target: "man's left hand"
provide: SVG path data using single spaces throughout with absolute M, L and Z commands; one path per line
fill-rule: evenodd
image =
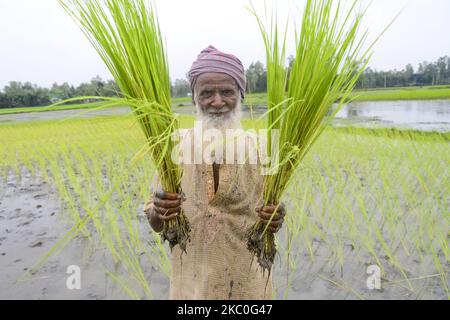
M 285 218 L 286 212 L 284 203 L 280 203 L 278 206 L 274 205 L 269 205 L 258 208 L 255 209 L 262 222 L 266 225 L 268 224 L 273 214 L 271 222 L 267 230 L 272 233 L 277 233 L 281 228 Z M 274 214 L 275 210 L 277 212 Z

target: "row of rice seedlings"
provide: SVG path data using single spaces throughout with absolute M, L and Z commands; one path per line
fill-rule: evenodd
M 144 277 L 144 273 L 138 260 L 143 249 L 137 232 L 138 226 L 138 221 L 135 214 L 142 211 L 128 205 L 131 201 L 131 194 L 134 189 L 132 185 L 123 186 L 125 180 L 116 172 L 125 172 L 127 165 L 126 161 L 117 161 L 114 156 L 107 154 L 107 157 L 101 157 L 97 152 L 92 159 L 102 159 L 103 165 L 97 169 L 97 172 L 91 174 L 95 178 L 92 185 L 88 183 L 85 187 L 93 194 L 101 195 L 105 193 L 112 187 L 117 184 L 117 192 L 112 196 L 111 200 L 105 203 L 104 208 L 92 213 L 91 221 L 102 220 L 94 224 L 97 232 L 103 231 L 99 234 L 101 240 L 107 247 L 115 261 L 120 261 L 120 264 L 127 270 L 129 278 L 126 282 L 124 278 L 121 274 L 115 274 L 114 271 L 108 270 L 109 275 L 114 275 L 112 278 L 120 284 L 128 283 L 127 292 L 131 291 L 130 279 L 134 280 L 135 286 L 140 286 L 143 290 L 144 297 L 151 298 L 152 294 Z M 133 297 L 137 295 L 142 296 L 135 291 Z M 78 192 L 75 196 L 79 196 Z
M 129 141 L 124 141 L 121 145 L 114 136 L 109 138 L 111 143 L 108 149 L 101 150 L 103 157 L 96 152 L 102 141 L 94 140 L 88 135 L 81 135 L 80 139 L 71 139 L 70 124 L 67 123 L 63 126 L 69 134 L 58 142 L 49 143 L 48 138 L 40 145 L 33 141 L 40 154 L 39 158 L 31 157 L 27 158 L 25 153 L 19 155 L 19 163 L 23 160 L 28 161 L 32 160 L 41 165 L 40 169 L 48 174 L 49 182 L 55 185 L 62 200 L 67 203 L 70 209 L 72 221 L 78 226 L 78 231 L 85 231 L 89 223 L 84 217 L 91 211 L 90 220 L 93 224 L 94 238 L 104 243 L 115 259 L 128 266 L 132 275 L 142 275 L 136 266 L 136 258 L 139 254 L 131 254 L 120 239 L 127 237 L 131 238 L 132 248 L 141 248 L 137 244 L 135 232 L 138 220 L 134 219 L 134 227 L 130 227 L 131 214 L 136 216 L 141 213 L 141 209 L 137 210 L 135 206 L 133 211 L 119 210 L 120 214 L 129 214 L 121 221 L 116 221 L 118 217 L 117 206 L 126 208 L 126 205 L 107 204 L 105 209 L 92 214 L 95 208 L 95 198 L 101 198 L 109 186 L 121 181 L 113 181 L 118 172 L 124 172 L 129 165 L 130 159 L 134 153 L 128 152 L 126 157 L 118 150 L 120 145 L 129 150 Z M 141 192 L 136 198 L 140 200 L 148 196 L 148 183 L 151 179 L 150 175 L 147 180 L 141 181 L 140 191 L 146 189 L 145 195 Z M 144 288 L 148 285 L 144 278 L 135 276 Z M 83 146 L 79 148 L 78 143 L 87 137 L 91 139 L 82 142 Z M 116 127 L 111 126 L 108 131 L 112 133 L 117 131 Z M 118 231 L 118 225 L 125 228 L 127 232 Z M 118 161 L 112 159 L 116 155 L 124 159 Z M 150 297 L 150 291 L 146 288 L 145 296 Z M 130 191 L 130 187 L 122 189 L 125 193 Z M 27 145 L 22 145 L 23 150 L 27 150 Z M 114 142 L 114 152 L 110 149 Z M 39 135 L 39 129 L 33 132 Z M 74 133 L 81 128 L 74 128 Z M 64 145 L 70 143 L 70 147 Z M 91 233 L 83 232 L 87 235 Z M 129 198 L 126 202 L 130 202 Z
M 403 170 L 409 162 L 414 163 L 420 162 L 417 158 L 409 159 L 403 156 L 404 151 L 409 149 L 412 143 L 419 143 L 398 134 L 395 141 L 390 134 L 389 138 L 364 141 L 362 137 L 357 139 L 353 136 L 349 139 L 354 145 L 345 151 L 338 152 L 328 143 L 317 146 L 325 146 L 333 155 L 330 161 L 314 158 L 315 162 L 321 166 L 335 162 L 322 170 L 329 176 L 337 172 L 327 182 L 328 197 L 321 198 L 320 201 L 331 201 L 326 212 L 333 217 L 316 217 L 325 213 L 321 210 L 315 212 L 309 219 L 317 219 L 320 224 L 327 223 L 323 228 L 329 230 L 333 237 L 347 241 L 323 242 L 324 246 L 336 246 L 329 251 L 337 253 L 338 258 L 342 258 L 343 250 L 342 246 L 350 244 L 355 252 L 360 252 L 360 247 L 371 254 L 373 261 L 378 262 L 383 269 L 386 260 L 400 272 L 408 285 L 407 289 L 412 290 L 408 278 L 411 272 L 406 272 L 408 266 L 403 261 L 401 253 L 397 259 L 399 247 L 412 247 L 416 233 L 408 231 L 412 228 L 405 228 L 405 223 L 415 223 L 411 219 L 411 212 L 418 217 L 427 212 L 426 222 L 422 216 L 420 224 L 432 230 L 438 240 L 437 248 L 444 248 L 448 247 L 444 234 L 440 229 L 438 220 L 430 221 L 430 216 L 437 217 L 447 211 L 441 205 L 439 210 L 431 215 L 427 210 L 423 211 L 408 212 L 407 203 L 420 203 L 422 199 L 417 199 L 417 191 L 414 186 L 407 182 L 410 178 L 409 169 Z M 423 152 L 433 157 L 433 150 L 429 147 L 440 148 L 441 141 L 427 140 L 430 144 L 423 147 Z M 301 239 L 302 243 L 306 240 L 298 235 L 298 229 L 291 226 L 286 230 L 297 230 L 295 235 L 286 236 L 287 239 Z M 361 147 L 368 145 L 376 146 L 376 150 L 367 157 L 367 150 Z M 436 269 L 444 277 L 448 271 L 442 263 L 442 269 L 438 264 Z M 333 199 L 332 193 L 344 185 L 346 189 L 341 189 L 340 196 Z M 438 187 L 440 183 L 428 178 L 424 180 L 430 185 Z M 386 144 L 388 149 L 397 150 L 397 154 L 392 154 L 388 151 L 383 154 Z M 352 162 L 348 161 L 349 155 L 347 150 L 351 153 L 358 150 L 361 154 L 351 154 Z M 300 185 L 315 186 L 306 179 Z M 338 141 L 342 148 L 342 134 L 339 139 L 330 139 L 330 141 Z M 361 148 L 357 148 L 353 141 L 359 139 Z M 417 255 L 411 250 L 406 250 L 409 256 Z M 438 167 L 433 167 L 432 172 L 439 172 Z M 431 239 L 422 239 L 425 243 L 429 244 Z M 441 163 L 436 159 L 427 163 Z M 400 197 L 400 193 L 408 194 L 405 198 Z M 380 188 L 380 175 L 382 184 L 387 188 Z M 320 186 L 322 178 L 314 183 Z M 441 259 L 445 259 L 445 254 L 441 252 Z M 293 256 L 293 252 L 287 252 L 286 255 Z M 288 219 L 286 223 L 292 223 L 292 219 Z M 361 158 L 363 161 L 353 161 Z M 290 243 L 289 248 L 295 247 Z M 295 195 L 288 198 L 295 199 Z M 313 203 L 318 199 L 311 199 Z M 425 205 L 431 207 L 431 203 Z M 302 229 L 301 233 L 307 233 Z M 280 245 L 282 252 L 284 247 Z M 299 194 L 304 191 L 298 190 Z M 346 256 L 345 261 L 350 257 Z
M 286 284 L 283 297 L 289 297 L 292 284 L 298 272 L 305 273 L 316 268 L 305 264 L 309 259 L 313 264 L 322 263 L 315 255 L 319 252 L 328 252 L 327 266 L 319 266 L 319 275 L 334 268 L 335 263 L 341 268 L 355 258 L 363 263 L 376 263 L 385 270 L 384 277 L 393 276 L 390 266 L 396 268 L 403 279 L 390 279 L 390 287 L 406 283 L 404 289 L 419 294 L 424 290 L 419 286 L 435 272 L 441 279 L 441 286 L 448 296 L 448 249 L 448 185 L 446 181 L 449 155 L 441 152 L 440 158 L 434 155 L 448 146 L 445 138 L 428 138 L 419 133 L 410 136 L 386 131 L 348 133 L 327 129 L 324 139 L 319 141 L 296 174 L 295 180 L 299 182 L 288 190 L 288 232 L 277 241 L 284 266 L 289 267 L 290 271 L 284 280 Z M 128 279 L 133 280 L 124 289 L 134 297 L 152 297 L 145 275 L 150 265 L 155 266 L 166 275 L 170 274 L 169 254 L 158 237 L 148 237 L 148 232 L 139 232 L 142 222 L 137 219 L 140 203 L 147 195 L 150 171 L 141 175 L 138 170 L 149 169 L 144 162 L 133 170 L 129 179 L 118 179 L 116 169 L 123 171 L 133 152 L 128 139 L 120 140 L 115 134 L 117 125 L 112 122 L 105 126 L 100 121 L 101 133 L 80 134 L 87 129 L 84 122 L 65 123 L 67 136 L 61 135 L 50 139 L 53 128 L 21 126 L 16 132 L 35 132 L 34 140 L 15 142 L 13 136 L 4 133 L 8 131 L 1 127 L 2 139 L 11 143 L 0 148 L 1 156 L 15 149 L 34 150 L 33 152 L 14 152 L 2 166 L 12 168 L 27 157 L 26 162 L 35 163 L 37 172 L 47 172 L 57 186 L 63 199 L 71 203 L 73 223 L 89 228 L 92 241 L 98 241 L 108 248 L 114 258 L 124 268 L 106 271 L 124 287 Z M 80 192 L 92 194 L 100 199 L 109 192 L 107 188 L 122 181 L 119 190 L 102 209 L 96 209 L 95 198 L 85 198 L 83 207 L 79 209 Z M 350 288 L 355 284 L 337 280 L 327 279 Z M 416 259 L 422 262 L 412 269 L 409 262 Z M 69 143 L 71 147 L 63 147 L 60 143 Z M 93 224 L 87 224 L 86 213 Z M 351 254 L 344 249 L 353 246 Z M 141 288 L 139 293 L 134 287 Z M 132 196 L 133 190 L 138 196 Z M 360 290 L 353 288 L 356 294 Z
M 385 165 L 381 165 L 380 176 L 378 180 L 381 178 L 383 185 L 383 192 L 380 193 L 377 203 L 386 205 L 383 207 L 381 218 L 383 219 L 379 221 L 381 227 L 383 224 L 392 225 L 398 223 L 398 217 L 401 215 L 403 210 L 399 195 L 399 185 L 404 178 L 398 174 L 397 168 L 404 168 L 406 164 L 395 161 L 399 158 L 392 154 L 389 149 L 396 150 L 402 150 L 402 148 L 395 145 L 395 140 L 394 143 L 389 145 L 384 154 L 388 156 L 381 156 L 379 157 L 385 161 Z M 395 246 L 395 239 L 391 236 L 392 246 Z M 403 216 L 400 220 L 404 222 L 405 214 Z M 405 246 L 405 241 L 403 241 L 403 246 Z M 410 170 L 406 170 L 407 173 Z M 379 228 L 383 230 L 383 227 Z
M 383 266 L 383 265 L 379 258 L 377 261 L 377 256 L 384 255 L 389 252 L 389 248 L 387 248 L 385 244 L 384 249 L 385 253 L 381 252 L 381 254 L 376 244 L 380 242 L 380 231 L 378 231 L 378 239 L 376 234 L 377 228 L 376 224 L 381 221 L 374 220 L 374 217 L 369 217 L 367 214 L 362 216 L 365 218 L 358 223 L 362 224 L 368 224 L 369 228 L 369 233 L 368 239 L 372 239 L 369 244 L 368 240 L 363 238 L 366 241 L 365 246 L 370 249 L 371 248 L 371 253 L 375 260 Z M 334 235 L 330 238 L 337 237 L 339 233 L 346 234 L 346 230 L 341 228 L 343 225 L 348 224 L 348 221 L 339 221 L 337 218 L 340 216 L 330 216 L 330 210 L 333 205 L 327 205 L 327 210 L 321 210 L 322 213 L 321 218 L 321 225 L 334 226 L 336 231 L 330 232 Z M 361 173 L 356 174 L 349 168 L 351 175 L 351 181 L 355 181 L 353 188 L 356 190 L 364 191 L 360 186 Z M 337 252 L 342 251 L 342 243 L 334 243 L 336 250 L 332 246 L 333 242 L 329 242 L 325 241 L 325 246 L 331 246 L 331 250 Z M 326 192 L 326 190 L 323 186 L 323 177 L 318 177 L 314 176 L 312 177 L 316 177 L 316 183 L 318 187 L 318 192 Z M 394 194 L 390 188 L 386 187 L 384 190 L 384 196 L 387 194 Z M 370 172 L 370 167 L 365 166 L 363 169 L 359 169 L 363 172 Z M 329 175 L 332 169 L 324 169 L 324 174 Z M 390 157 L 384 159 L 392 164 L 392 156 Z M 330 201 L 328 193 L 325 197 L 327 203 Z M 385 175 L 381 174 L 380 177 L 386 177 L 388 182 L 389 175 Z M 420 225 L 429 225 L 429 223 L 421 221 Z M 360 208 L 356 207 L 357 208 L 351 210 L 357 211 L 362 208 Z M 367 164 L 367 162 L 363 162 L 359 166 Z M 401 181 L 401 179 L 394 179 L 394 181 Z M 393 212 L 392 208 L 386 212 Z M 322 240 L 324 240 L 323 233 L 321 233 L 322 236 Z M 388 219 L 387 222 L 391 221 L 392 223 L 392 219 Z M 399 147 L 394 145 L 393 149 Z M 375 231 L 375 236 L 371 232 Z M 389 184 L 384 182 L 387 187 Z M 349 198 L 351 197 L 346 196 L 352 201 L 355 201 Z M 389 176 L 392 177 L 392 171 Z M 361 205 L 361 199 L 358 204 Z M 382 216 L 380 217 L 385 219 L 387 218 Z M 397 199 L 397 197 L 393 197 L 393 199 Z M 365 206 L 363 202 L 361 206 Z M 322 161 L 323 164 L 327 162 Z M 318 212 L 315 209 L 314 212 Z M 331 259 L 334 257 L 330 257 L 330 261 Z M 382 166 L 383 168 L 386 166 Z M 394 175 L 394 177 L 398 177 Z M 382 201 L 379 203 L 383 203 Z M 341 256 L 342 259 L 342 253 Z

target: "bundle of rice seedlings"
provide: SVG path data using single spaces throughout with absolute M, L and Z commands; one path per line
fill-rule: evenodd
M 162 188 L 167 192 L 182 193 L 181 182 L 182 169 L 172 161 L 171 156 L 174 145 L 171 136 L 178 127 L 178 122 L 172 113 L 171 104 L 169 72 L 166 52 L 154 4 L 144 0 L 58 0 L 67 13 L 74 19 L 106 65 L 120 89 L 121 97 L 115 98 L 104 98 L 107 105 L 129 105 L 136 119 L 146 138 L 146 145 L 135 157 L 140 157 L 148 152 L 158 172 Z M 162 239 L 168 241 L 171 249 L 178 244 L 185 252 L 187 243 L 189 239 L 190 225 L 182 211 L 176 219 L 164 223 L 162 234 Z
M 354 0 L 346 10 L 339 1 L 325 0 L 308 0 L 305 6 L 300 33 L 296 35 L 296 53 L 295 60 L 288 80 L 284 59 L 286 39 L 280 45 L 276 19 L 272 18 L 269 34 L 252 5 L 250 10 L 257 20 L 264 40 L 267 56 L 268 118 L 268 155 L 278 151 L 278 164 L 272 164 L 275 170 L 265 177 L 264 186 L 264 205 L 279 205 L 283 193 L 289 185 L 294 172 L 320 135 L 348 99 L 349 95 L 353 89 L 358 78 L 369 62 L 371 46 L 363 50 L 367 37 L 367 32 L 359 33 L 364 12 L 355 12 L 358 0 Z M 262 269 L 271 271 L 276 252 L 275 239 L 274 235 L 267 231 L 269 224 L 266 225 L 260 221 L 248 230 L 248 248 L 257 258 Z M 278 150 L 272 150 L 271 131 L 278 130 Z M 333 110 L 333 103 L 340 101 L 337 108 Z M 286 83 L 289 87 L 286 94 Z

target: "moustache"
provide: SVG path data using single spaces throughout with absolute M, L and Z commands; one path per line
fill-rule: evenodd
M 213 107 L 209 107 L 211 108 L 206 109 L 206 113 L 210 114 L 211 115 L 215 115 L 217 116 L 225 114 L 230 112 L 233 110 L 229 107 L 224 107 L 220 109 L 217 109 Z

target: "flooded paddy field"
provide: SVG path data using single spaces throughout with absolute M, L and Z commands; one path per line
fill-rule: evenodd
M 121 298 L 168 299 L 170 267 L 170 250 L 150 228 L 142 211 L 144 203 L 149 198 L 154 171 L 146 157 L 131 165 L 131 160 L 143 143 L 143 136 L 131 119 L 121 113 L 61 121 L 51 118 L 40 121 L 12 121 L 0 123 L 0 223 L 1 298 L 50 299 L 116 299 Z M 275 288 L 273 294 L 275 299 L 448 299 L 450 260 L 448 247 L 450 225 L 449 210 L 449 173 L 450 155 L 448 130 L 439 132 L 376 130 L 334 127 L 327 129 L 299 169 L 284 199 L 288 208 L 287 223 L 277 238 L 279 254 L 274 264 Z M 80 290 L 67 290 L 67 268 L 72 265 L 79 266 L 83 274 Z M 180 117 L 184 127 L 192 126 L 192 117 L 184 115 Z M 366 117 L 365 113 L 354 115 L 352 110 L 345 110 L 341 117 Z M 370 283 L 379 273 L 380 288 L 373 288 Z M 247 117 L 243 124 L 248 128 L 256 124 Z M 444 112 L 440 120 L 448 121 L 448 113 Z

